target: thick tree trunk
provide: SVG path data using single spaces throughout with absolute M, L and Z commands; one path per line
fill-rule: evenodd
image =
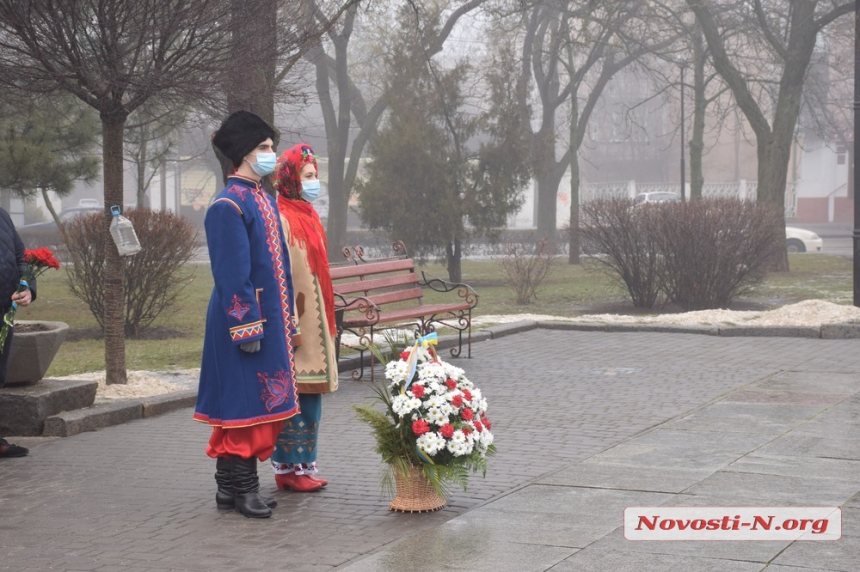
M 123 206 L 123 132 L 126 115 L 125 110 L 112 114 L 101 113 L 103 141 L 103 173 L 105 214 L 103 239 L 105 243 L 104 323 L 106 380 L 107 384 L 127 384 L 125 352 L 124 323 L 124 284 L 123 263 L 110 235 L 109 229 L 112 217 L 110 206 Z
M 459 238 L 455 238 L 453 242 L 449 242 L 446 246 L 447 269 L 450 283 L 453 282 L 457 283 L 462 282 L 462 269 L 461 265 L 462 259 L 461 242 Z
M 256 114 L 278 131 L 274 121 L 275 109 L 274 98 L 277 50 L 273 46 L 277 45 L 277 0 L 232 0 L 232 9 L 234 17 L 232 21 L 233 51 L 233 61 L 228 74 L 226 89 L 228 114 L 241 110 L 249 111 Z M 233 164 L 216 151 L 216 155 L 221 163 L 224 183 L 233 170 Z M 264 186 L 272 193 L 271 185 L 265 177 Z M 284 142 L 285 145 L 292 146 L 293 142 Z M 281 141 L 275 140 L 275 146 L 279 145 Z

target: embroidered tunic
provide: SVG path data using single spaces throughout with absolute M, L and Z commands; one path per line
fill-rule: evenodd
M 294 298 L 289 256 L 274 200 L 253 181 L 240 176 L 233 176 L 208 209 L 204 222 L 215 286 L 208 307 L 198 397 L 193 419 L 226 428 L 251 426 L 286 419 L 299 412 L 292 337 L 295 333 Z M 248 353 L 239 349 L 240 344 L 260 339 L 260 352 Z
M 291 263 L 291 268 L 297 303 L 298 330 L 301 335 L 301 345 L 295 349 L 295 362 L 299 393 L 327 393 L 335 391 L 338 386 L 338 371 L 334 341 L 334 334 L 331 327 L 332 319 L 328 319 L 321 283 L 318 276 L 311 271 L 306 244 L 291 237 L 289 223 L 282 213 L 281 220 L 287 240 Z M 325 246 L 325 236 L 318 238 Z M 284 208 L 283 204 L 279 204 L 280 211 Z M 279 203 L 288 202 L 281 199 Z M 310 212 L 316 217 L 315 211 Z

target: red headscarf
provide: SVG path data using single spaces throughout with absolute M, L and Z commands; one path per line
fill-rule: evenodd
M 331 332 L 335 332 L 334 300 L 332 282 L 330 276 L 327 254 L 327 245 L 325 231 L 317 213 L 310 203 L 301 198 L 301 181 L 299 177 L 300 172 L 305 165 L 312 164 L 318 173 L 317 163 L 312 148 L 305 144 L 298 144 L 282 153 L 279 159 L 272 177 L 272 182 L 278 194 L 277 202 L 279 211 L 289 224 L 289 235 L 287 239 L 292 246 L 298 245 L 306 250 L 311 272 L 316 276 L 321 287 L 327 320 Z

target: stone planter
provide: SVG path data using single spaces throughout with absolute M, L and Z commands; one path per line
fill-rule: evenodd
M 10 349 L 6 385 L 27 385 L 36 383 L 43 378 L 67 334 L 69 327 L 66 323 L 60 322 L 17 320 L 14 325 L 15 330 Z

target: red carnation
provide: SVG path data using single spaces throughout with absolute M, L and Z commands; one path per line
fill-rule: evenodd
M 447 387 L 451 390 L 455 389 L 457 387 L 457 383 L 452 379 L 448 378 L 445 383 Z
M 471 401 L 472 399 L 472 395 L 470 391 L 468 390 L 463 390 L 463 394 L 465 398 L 467 401 Z
M 60 265 L 59 261 L 54 256 L 52 251 L 45 247 L 41 247 L 31 250 L 25 250 L 24 255 L 24 262 L 36 268 L 48 268 L 59 269 Z
M 463 404 L 463 400 L 462 396 L 458 395 L 457 395 L 453 397 L 452 401 L 452 405 L 458 408 L 462 406 Z
M 427 422 L 423 420 L 419 419 L 419 420 L 414 421 L 412 425 L 412 429 L 414 434 L 419 436 L 424 434 L 429 431 L 429 426 Z
M 483 426 L 481 422 L 476 420 L 473 423 L 475 427 L 475 428 L 479 433 L 483 431 Z
M 417 398 L 421 398 L 425 393 L 425 389 L 422 385 L 414 384 L 411 387 L 412 394 Z
M 408 360 L 409 357 L 411 352 L 408 350 L 406 350 L 400 353 L 400 358 L 405 361 Z
M 472 419 L 474 415 L 473 411 L 471 409 L 465 408 L 461 413 L 461 418 L 467 421 L 473 420 Z
M 472 429 L 470 427 L 466 426 L 465 425 L 462 429 L 462 432 L 466 435 L 470 434 L 472 433 Z
M 439 433 L 445 438 L 449 439 L 453 436 L 455 429 L 451 424 L 446 423 L 446 424 L 440 427 Z
M 492 424 L 488 418 L 484 417 L 483 416 L 481 420 L 488 430 L 491 430 L 492 428 Z

